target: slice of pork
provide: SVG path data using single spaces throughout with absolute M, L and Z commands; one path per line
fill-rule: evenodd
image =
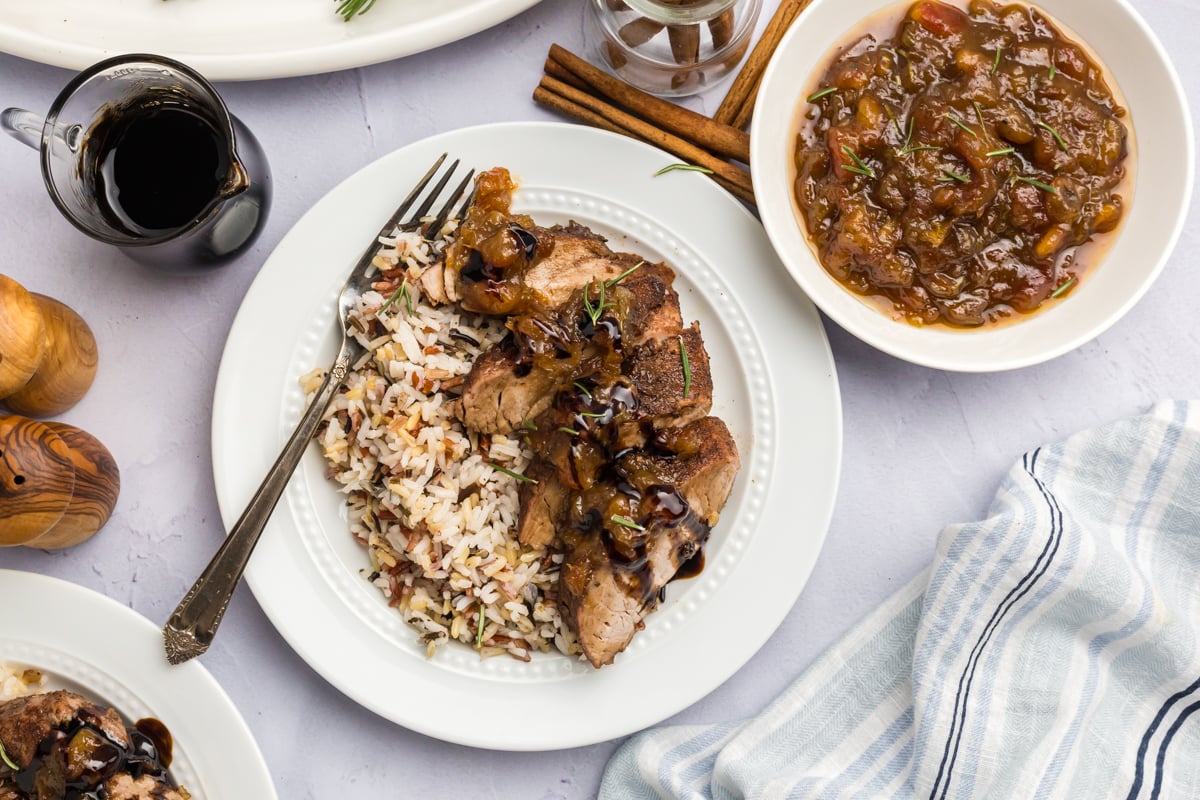
M 665 483 L 673 484 L 688 502 L 694 517 L 675 527 L 653 525 L 644 533 L 648 538 L 645 569 L 636 572 L 617 565 L 600 535 L 585 536 L 566 555 L 560 578 L 560 590 L 569 624 L 576 633 L 585 656 L 596 668 L 610 663 L 628 646 L 644 616 L 656 606 L 659 592 L 675 577 L 681 567 L 700 552 L 731 491 L 740 462 L 735 444 L 725 424 L 713 416 L 692 423 L 680 433 L 680 440 L 688 442 L 687 449 L 676 454 L 639 451 L 623 457 L 619 466 L 631 473 L 649 469 Z

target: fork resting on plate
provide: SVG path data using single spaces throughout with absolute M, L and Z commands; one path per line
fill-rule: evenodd
M 438 241 L 456 203 L 467 194 L 456 216 L 463 216 L 472 198 L 466 191 L 475 172 L 471 169 L 451 193 L 431 222 L 422 223 L 460 165 L 457 159 L 451 164 L 406 222 L 400 222 L 438 173 L 448 154 L 443 154 L 420 180 L 385 224 L 354 267 L 338 296 L 338 315 L 341 331 L 341 343 L 336 357 L 321 385 L 277 459 L 213 558 L 175 610 L 163 630 L 167 659 L 172 664 L 181 664 L 206 652 L 211 644 L 239 580 L 266 525 L 331 400 L 347 378 L 352 365 L 365 351 L 350 331 L 348 317 L 363 292 L 369 288 L 373 261 L 379 247 L 378 238 L 387 236 L 397 229 L 411 231 L 424 227 L 428 241 Z

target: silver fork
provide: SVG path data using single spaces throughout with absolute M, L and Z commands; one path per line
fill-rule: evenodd
M 166 657 L 171 664 L 181 664 L 206 652 L 211 644 L 231 598 L 265 526 L 337 389 L 342 386 L 352 365 L 365 351 L 349 330 L 348 316 L 362 293 L 371 284 L 368 277 L 379 244 L 374 240 L 364 252 L 349 276 L 338 297 L 338 314 L 341 330 L 341 343 L 336 359 L 293 433 L 246 508 L 213 558 L 176 609 L 163 629 Z M 422 203 L 412 213 L 407 223 L 400 222 L 438 172 L 448 155 L 443 153 L 380 230 L 379 237 L 390 235 L 397 227 L 408 231 L 417 230 L 459 166 L 458 159 L 451 164 Z M 428 238 L 433 242 L 441 238 L 441 230 L 458 200 L 462 198 L 474 174 L 472 169 L 457 186 L 426 229 Z M 458 211 L 461 216 L 470 200 L 469 194 Z

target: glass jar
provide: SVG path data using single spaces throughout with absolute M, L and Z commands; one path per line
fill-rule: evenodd
M 585 39 L 589 55 L 628 83 L 660 96 L 685 96 L 709 89 L 734 70 L 745 54 L 761 8 L 761 0 L 588 0 L 585 15 Z

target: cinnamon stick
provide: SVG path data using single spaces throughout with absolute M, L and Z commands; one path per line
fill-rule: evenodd
M 732 39 L 735 17 L 733 9 L 728 9 L 707 22 L 712 39 L 713 48 L 718 51 L 724 49 Z
M 797 16 L 811 4 L 812 0 L 782 0 L 775 14 L 769 22 L 760 39 L 740 71 L 713 117 L 718 122 L 734 125 L 737 119 L 743 119 L 743 126 L 751 116 L 742 108 L 748 104 L 752 110 L 761 76 L 783 36 Z
M 667 29 L 672 55 L 676 63 L 680 65 L 689 65 L 697 63 L 699 59 L 700 43 L 700 29 L 698 24 L 691 25 L 669 25 Z
M 622 26 L 618 31 L 618 36 L 631 48 L 636 48 L 646 43 L 666 27 L 661 23 L 644 17 L 640 17 Z
M 593 112 L 539 86 L 535 88 L 533 97 L 536 102 L 550 109 L 579 120 L 592 126 L 623 135 L 631 135 L 628 131 Z
M 719 123 L 703 115 L 641 91 L 619 80 L 555 43 L 549 50 L 549 60 L 555 62 L 585 84 L 590 91 L 667 131 L 694 142 L 711 153 L 749 163 L 749 136 L 743 131 L 728 125 Z
M 716 157 L 692 143 L 664 131 L 607 103 L 550 76 L 544 76 L 533 96 L 536 101 L 568 115 L 583 119 L 580 109 L 591 113 L 585 121 L 593 122 L 598 114 L 602 121 L 599 126 L 611 131 L 613 126 L 622 129 L 647 142 L 666 150 L 690 163 L 706 168 L 738 190 L 738 196 L 752 202 L 753 189 L 749 172 Z
M 582 91 L 590 91 L 588 84 L 580 79 L 573 73 L 568 70 L 559 63 L 548 57 L 544 63 L 544 73 L 574 87 Z

